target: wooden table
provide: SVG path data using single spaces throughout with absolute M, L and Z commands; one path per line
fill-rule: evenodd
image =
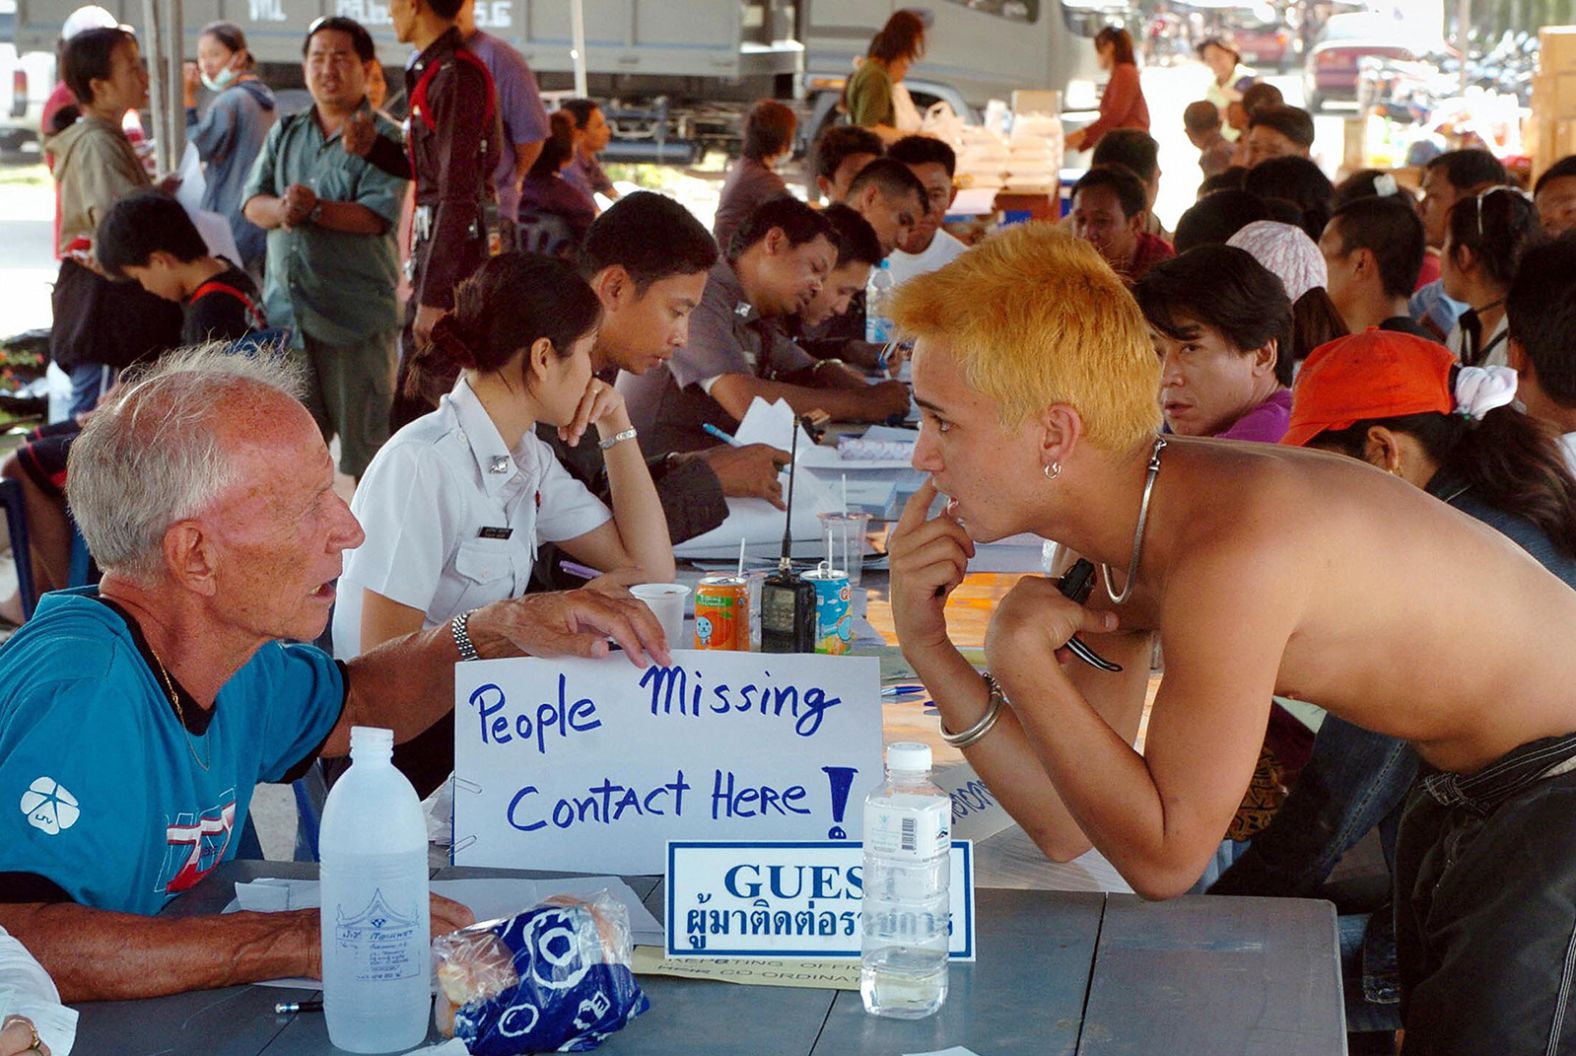
M 1335 922 L 1331 904 L 1316 901 L 1188 897 L 1157 904 L 1118 894 L 990 890 L 977 891 L 979 960 L 951 966 L 949 999 L 936 1017 L 910 1023 L 866 1016 L 857 992 L 746 986 L 654 976 L 640 978 L 653 1007 L 599 1050 L 613 1056 L 831 1056 L 912 1053 L 965 1045 L 984 1056 L 1114 1054 L 1327 1056 L 1346 1051 Z M 301 991 L 244 985 L 147 1001 L 82 1004 L 76 1051 L 85 1056 L 179 1054 L 215 1056 L 324 1056 L 333 1053 L 322 1015 L 278 1016 L 274 1002 L 307 996 Z M 166 912 L 183 917 L 217 912 L 232 898 L 234 882 L 265 876 L 315 876 L 315 866 L 270 862 L 233 862 L 222 866 Z M 630 877 L 626 881 L 655 913 L 661 913 L 662 881 L 655 877 Z M 446 867 L 434 877 L 509 876 L 540 878 L 551 874 Z

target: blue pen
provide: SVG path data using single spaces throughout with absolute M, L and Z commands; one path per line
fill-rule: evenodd
M 561 569 L 567 574 L 588 580 L 596 578 L 604 574 L 596 569 L 567 560 L 561 560 L 560 565 Z
M 922 685 L 894 685 L 882 689 L 881 696 L 901 696 L 919 694 L 927 692 L 926 688 Z
M 710 423 L 703 423 L 702 428 L 705 432 L 714 437 L 733 447 L 740 447 L 745 446 L 738 439 Z

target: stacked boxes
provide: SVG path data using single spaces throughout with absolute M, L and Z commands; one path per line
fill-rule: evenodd
M 1534 80 L 1532 100 L 1534 179 L 1559 158 L 1576 153 L 1576 26 L 1544 27 L 1539 33 L 1540 49 L 1538 71 Z

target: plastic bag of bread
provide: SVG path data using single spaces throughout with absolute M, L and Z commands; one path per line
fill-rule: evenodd
M 462 1038 L 472 1056 L 520 1056 L 537 1051 L 588 1051 L 650 1007 L 631 970 L 631 945 L 627 910 L 604 889 L 589 902 L 569 897 L 555 897 L 513 917 L 480 923 L 433 939 L 439 993 L 435 1013 L 441 1032 Z

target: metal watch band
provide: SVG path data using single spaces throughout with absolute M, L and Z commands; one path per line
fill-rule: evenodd
M 605 451 L 622 442 L 637 438 L 637 430 L 634 428 L 629 428 L 599 442 L 599 446 L 600 450 Z
M 988 672 L 981 672 L 989 694 L 987 709 L 976 723 L 968 729 L 955 734 L 946 729 L 944 721 L 940 723 L 940 733 L 944 741 L 951 746 L 961 749 L 971 746 L 989 733 L 996 723 L 1003 707 L 1007 702 L 1005 695 L 992 675 Z
M 481 659 L 468 634 L 468 621 L 474 610 L 457 615 L 452 619 L 450 626 L 455 645 L 462 661 L 472 661 Z

